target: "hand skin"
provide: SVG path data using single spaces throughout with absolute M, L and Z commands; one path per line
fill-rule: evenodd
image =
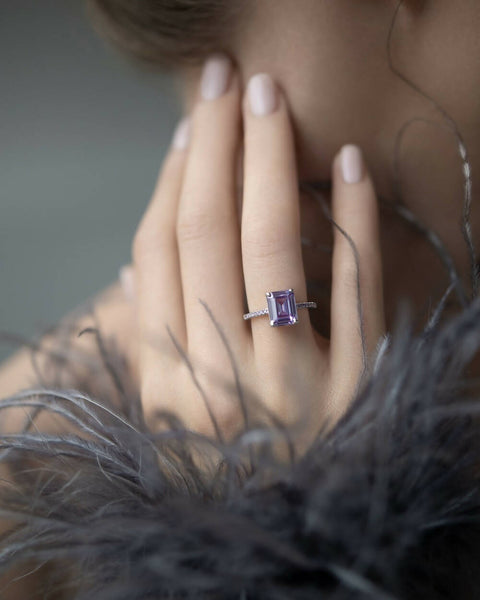
M 216 99 L 204 100 L 199 95 L 191 115 L 191 142 L 185 150 L 171 147 L 161 168 L 155 192 L 133 240 L 132 248 L 136 293 L 135 303 L 126 302 L 117 282 L 96 298 L 97 320 L 106 339 L 113 335 L 125 353 L 139 387 L 146 414 L 153 426 L 156 410 L 169 409 L 179 413 L 188 427 L 209 435 L 216 434 L 210 414 L 165 325 L 192 361 L 198 383 L 214 401 L 211 408 L 227 437 L 234 435 L 242 421 L 236 391 L 231 395 L 224 392 L 225 383 L 235 388 L 230 361 L 224 347 L 199 297 L 207 303 L 226 334 L 238 366 L 242 387 L 290 426 L 302 415 L 312 415 L 299 446 L 305 444 L 327 420 L 332 424 L 343 414 L 354 394 L 363 365 L 356 292 L 356 272 L 352 248 L 336 227 L 333 231 L 331 322 L 330 340 L 313 329 L 309 310 L 301 309 L 297 325 L 277 328 L 270 327 L 266 316 L 246 321 L 242 320 L 244 283 L 250 310 L 265 306 L 265 291 L 294 288 L 297 302 L 307 300 L 300 237 L 296 158 L 287 99 L 279 89 L 277 110 L 266 116 L 253 115 L 235 69 L 226 93 Z M 360 183 L 343 183 L 338 152 L 330 168 L 333 181 L 332 214 L 339 226 L 351 235 L 359 251 L 360 281 L 367 355 L 371 356 L 385 328 L 377 204 L 373 183 L 365 163 Z M 4 397 L 35 382 L 26 349 L 11 358 L 0 371 L 0 394 Z M 244 146 L 244 194 L 240 224 L 235 195 L 238 150 Z M 99 356 L 91 335 L 74 340 L 74 348 Z M 55 348 L 57 340 L 49 335 L 42 342 L 45 349 Z M 78 331 L 93 324 L 90 316 L 78 321 Z M 15 429 L 20 421 L 12 411 L 7 429 Z M 306 401 L 307 408 L 291 402 L 293 395 Z M 46 420 L 38 425 L 46 429 L 53 425 Z
M 207 303 L 225 332 L 236 359 L 243 388 L 260 399 L 271 412 L 290 426 L 301 416 L 310 417 L 295 443 L 300 454 L 324 422 L 334 423 L 346 409 L 357 386 L 363 363 L 357 308 L 355 259 L 348 242 L 335 227 L 333 233 L 331 336 L 328 340 L 312 328 L 309 309 L 300 310 L 297 325 L 277 328 L 270 327 L 266 316 L 244 322 L 243 289 L 244 283 L 250 310 L 265 306 L 265 291 L 294 288 L 297 301 L 307 300 L 300 236 L 300 220 L 295 153 L 287 100 L 279 91 L 277 110 L 266 116 L 253 115 L 234 71 L 226 94 L 212 100 L 198 99 L 191 117 L 191 139 L 187 149 L 171 147 L 161 168 L 155 192 L 133 240 L 132 249 L 136 291 L 134 303 L 126 300 L 117 281 L 98 296 L 96 303 L 97 321 L 105 340 L 113 336 L 125 354 L 139 386 L 147 419 L 155 426 L 155 411 L 165 408 L 179 413 L 186 426 L 210 436 L 216 433 L 206 405 L 167 330 L 166 324 L 193 363 L 197 380 L 204 389 L 225 438 L 234 436 L 242 422 L 236 394 L 225 394 L 224 383 L 233 385 L 232 365 L 199 297 Z M 352 237 L 358 249 L 366 351 L 370 358 L 380 337 L 385 331 L 378 225 L 377 201 L 367 164 L 358 183 L 343 182 L 338 153 L 331 166 L 333 182 L 332 213 L 336 223 Z M 35 383 L 27 349 L 22 350 L 5 363 L 0 371 L 0 397 L 5 397 Z M 236 202 L 237 152 L 241 143 L 244 147 L 244 194 L 240 223 Z M 39 575 L 33 574 L 12 586 L 12 598 L 32 597 Z M 75 339 L 72 347 L 99 358 L 93 335 Z M 3 423 L 4 431 L 17 430 L 25 413 L 12 411 Z M 43 415 L 36 425 L 42 431 L 55 431 L 60 426 Z M 43 349 L 55 349 L 59 342 L 53 334 L 42 339 Z M 76 332 L 94 324 L 88 315 L 77 322 Z M 293 397 L 306 399 L 307 407 L 291 403 Z
M 357 273 L 351 245 L 339 229 L 348 232 L 357 247 L 360 271 L 359 275 L 367 358 L 371 357 L 385 328 L 377 201 L 368 168 L 364 163 L 360 182 L 344 183 L 338 152 L 331 166 L 333 184 L 332 215 L 338 226 L 333 233 L 331 320 L 330 340 L 312 328 L 308 309 L 301 310 L 296 326 L 270 327 L 267 317 L 243 321 L 243 290 L 244 284 L 250 311 L 266 306 L 265 291 L 294 288 L 297 302 L 307 301 L 300 237 L 300 214 L 295 151 L 287 99 L 277 87 L 278 103 L 272 114 L 254 115 L 234 69 L 226 93 L 214 99 L 203 99 L 199 91 L 190 121 L 191 139 L 186 149 L 171 147 L 163 163 L 153 197 L 138 228 L 132 245 L 139 346 L 139 372 L 142 400 L 147 417 L 152 423 L 158 408 L 179 411 L 188 428 L 210 435 L 217 433 L 205 402 L 180 353 L 185 353 L 191 361 L 197 383 L 212 402 L 211 408 L 227 438 L 235 434 L 242 422 L 229 357 L 201 299 L 210 308 L 225 333 L 235 357 L 242 386 L 285 423 L 292 426 L 300 416 L 310 415 L 308 425 L 299 438 L 299 448 L 308 443 L 323 424 L 335 422 L 346 410 L 359 382 L 363 364 L 357 298 Z M 239 145 L 244 144 L 243 204 L 240 224 L 235 191 Z M 226 394 L 225 385 L 234 391 Z
M 307 428 L 299 437 L 297 450 L 301 451 L 327 419 L 332 424 L 344 413 L 356 388 L 363 364 L 358 322 L 355 264 L 351 246 L 337 228 L 333 230 L 334 248 L 332 266 L 331 333 L 329 341 L 312 328 L 309 309 L 299 310 L 299 322 L 292 327 L 271 328 L 266 317 L 243 321 L 243 286 L 246 282 L 249 309 L 265 306 L 265 290 L 294 288 L 297 302 L 307 300 L 299 230 L 299 205 L 293 141 L 287 100 L 280 92 L 278 109 L 270 115 L 259 117 L 252 114 L 234 72 L 227 93 L 214 100 L 198 99 L 191 116 L 191 139 L 188 149 L 170 148 L 162 166 L 153 197 L 138 228 L 132 246 L 136 293 L 135 302 L 127 302 L 117 282 L 97 297 L 95 312 L 105 338 L 113 336 L 127 355 L 131 369 L 140 388 L 147 419 L 153 425 L 157 409 L 175 410 L 190 428 L 210 436 L 216 434 L 210 414 L 165 326 L 167 322 L 177 341 L 192 360 L 197 378 L 207 397 L 215 397 L 212 409 L 226 437 L 234 435 L 242 421 L 236 394 L 225 394 L 224 383 L 234 386 L 231 364 L 219 337 L 198 296 L 207 303 L 225 331 L 238 365 L 243 389 L 259 398 L 277 417 L 292 425 L 299 416 L 312 415 Z M 362 181 L 348 185 L 342 181 L 339 152 L 330 167 L 333 181 L 332 217 L 353 238 L 359 253 L 361 290 L 367 354 L 371 356 L 381 335 L 385 332 L 377 206 L 373 184 L 365 164 Z M 0 378 L 0 391 L 3 397 L 27 385 L 32 375 L 25 350 L 7 363 Z M 244 193 L 241 224 L 238 220 L 235 192 L 238 144 L 244 144 Z M 75 340 L 75 347 L 87 353 L 98 354 L 91 335 Z M 45 349 L 55 349 L 56 339 L 48 336 L 43 342 Z M 291 402 L 293 394 L 309 403 L 307 409 Z M 93 324 L 88 316 L 78 322 L 78 331 Z M 303 386 L 292 389 L 294 379 Z M 47 421 L 39 427 L 52 427 Z

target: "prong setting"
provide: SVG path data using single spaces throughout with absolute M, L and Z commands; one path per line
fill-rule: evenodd
M 289 289 L 270 292 L 266 293 L 267 302 L 270 321 L 270 325 L 275 327 L 287 325 L 292 325 L 298 322 L 298 315 L 296 302 L 294 292 L 292 288 Z

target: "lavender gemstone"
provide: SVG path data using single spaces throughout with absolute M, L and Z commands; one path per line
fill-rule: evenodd
M 298 320 L 298 316 L 295 298 L 293 290 L 292 288 L 287 290 L 268 292 L 266 294 L 271 327 L 272 326 L 278 326 L 295 324 Z

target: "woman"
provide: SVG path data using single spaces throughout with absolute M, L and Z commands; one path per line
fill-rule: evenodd
M 18 490 L 4 493 L 5 513 L 19 520 L 19 527 L 5 541 L 5 569 L 19 558 L 56 565 L 49 580 L 60 590 L 58 560 L 70 570 L 68 593 L 98 598 L 154 598 L 185 594 L 205 598 L 311 598 L 319 596 L 345 598 L 476 597 L 478 583 L 470 568 L 478 553 L 476 518 L 480 500 L 473 465 L 478 464 L 474 427 L 457 379 L 467 366 L 476 375 L 478 277 L 474 242 L 479 238 L 478 193 L 472 182 L 480 157 L 479 112 L 477 96 L 480 8 L 475 0 L 376 2 L 360 0 L 273 2 L 91 0 L 99 28 L 136 55 L 177 73 L 186 116 L 177 128 L 150 203 L 132 243 L 133 266 L 123 274 L 125 301 L 112 289 L 96 305 L 99 330 L 118 345 L 106 348 L 86 321 L 74 320 L 74 332 L 84 334 L 73 345 L 87 357 L 100 350 L 90 365 L 69 354 L 70 374 L 46 377 L 51 392 L 32 391 L 15 396 L 9 404 L 49 410 L 36 419 L 37 430 L 53 435 L 4 434 L 5 460 Z M 18 356 L 4 370 L 2 396 L 15 394 L 26 369 Z M 117 398 L 94 369 L 101 356 L 118 392 Z M 24 466 L 27 451 L 44 458 L 28 467 L 48 474 L 33 480 Z M 7 430 L 18 431 L 24 413 L 12 411 Z M 52 421 L 52 412 L 66 420 L 76 436 L 64 440 L 65 423 Z M 438 320 L 450 311 L 456 318 L 441 328 Z M 175 412 L 191 435 L 163 411 Z M 432 315 L 432 308 L 449 297 L 453 300 Z M 397 310 L 407 299 L 411 318 Z M 68 384 L 83 393 L 57 392 Z M 257 429 L 266 414 L 271 429 Z M 44 346 L 57 351 L 55 335 Z M 288 429 L 277 445 L 279 425 Z M 240 463 L 248 453 L 249 468 Z

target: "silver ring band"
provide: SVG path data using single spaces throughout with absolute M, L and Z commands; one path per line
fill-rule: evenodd
M 247 313 L 242 316 L 244 320 L 266 315 L 269 315 L 271 326 L 276 326 L 291 325 L 298 322 L 298 318 L 297 309 L 304 308 L 317 308 L 317 303 L 311 301 L 296 303 L 294 293 L 291 287 L 290 289 L 271 292 L 266 292 L 267 304 L 267 308 Z
M 269 314 L 269 310 L 270 309 L 266 308 L 261 310 L 247 313 L 242 316 L 246 320 L 252 318 Z M 302 308 L 317 308 L 317 303 L 309 301 L 309 302 L 296 303 L 297 309 Z

